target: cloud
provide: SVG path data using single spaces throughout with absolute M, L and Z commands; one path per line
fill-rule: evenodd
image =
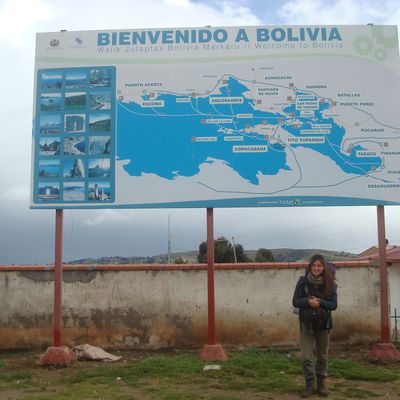
M 327 1 L 317 0 L 266 1 L 252 0 L 221 1 L 215 0 L 117 0 L 113 3 L 103 0 L 30 0 L 1 0 L 0 5 L 0 42 L 3 60 L 1 71 L 6 78 L 0 82 L 0 88 L 4 94 L 1 106 L 2 131 L 0 135 L 2 186 L 0 194 L 0 220 L 4 229 L 0 230 L 0 262 L 7 263 L 54 262 L 54 210 L 29 210 L 29 192 L 33 78 L 34 42 L 36 31 L 115 29 L 137 29 L 149 27 L 255 25 L 267 22 L 273 24 L 364 24 L 369 22 L 399 25 L 400 19 L 400 6 L 398 0 L 380 2 L 368 0 Z M 214 218 L 215 237 L 223 235 L 244 245 L 246 250 L 261 247 L 317 247 L 337 250 L 360 251 L 377 242 L 375 207 L 346 208 L 293 209 L 215 209 Z M 206 213 L 203 209 L 156 210 L 64 210 L 65 259 L 114 255 L 151 255 L 166 251 L 168 214 L 170 218 L 173 252 L 197 249 L 200 242 L 206 239 Z M 398 225 L 400 211 L 399 207 L 386 207 L 387 236 L 392 243 L 399 242 Z
M 20 46 L 24 44 L 24 35 L 39 23 L 51 20 L 60 14 L 55 7 L 54 8 L 51 2 L 40 0 L 5 0 L 0 7 L 0 38 L 9 44 Z
M 368 0 L 341 0 L 337 1 L 317 0 L 294 0 L 285 3 L 280 9 L 278 13 L 285 24 L 299 24 L 303 25 L 308 24 L 328 25 L 340 23 L 345 24 L 387 23 L 388 17 L 393 13 L 399 12 L 400 7 L 398 3 L 393 1 L 386 2 L 380 2 Z
M 186 9 L 190 9 L 193 5 L 192 4 L 189 0 L 165 0 L 165 3 L 168 5 L 170 5 L 182 7 Z
M 257 17 L 249 7 L 241 6 L 238 2 L 230 1 L 222 1 L 218 2 L 222 15 L 227 19 L 232 20 L 235 24 L 240 25 L 257 25 L 261 24 L 261 21 L 258 16 Z
M 45 30 L 56 31 L 61 29 L 74 30 L 118 29 L 131 28 L 139 29 L 144 28 L 188 26 L 201 26 L 210 25 L 214 26 L 227 25 L 251 25 L 260 23 L 259 19 L 253 14 L 249 8 L 242 6 L 237 7 L 231 2 L 226 1 L 218 3 L 218 7 L 201 3 L 197 3 L 187 0 L 146 0 L 145 2 L 122 0 L 112 3 L 101 0 L 95 2 L 91 1 L 69 0 L 67 9 L 63 0 L 55 0 L 51 1 L 46 0 L 46 4 L 52 4 L 54 8 L 64 8 L 64 11 L 50 21 L 47 21 Z M 91 15 L 90 22 L 88 25 L 88 15 Z
M 25 185 L 19 185 L 21 186 L 4 187 L 0 193 L 0 200 L 2 201 L 13 202 L 29 201 L 30 191 L 30 187 Z
M 397 1 L 395 2 L 389 2 L 392 3 L 396 3 L 389 8 L 389 12 L 384 16 L 383 22 L 384 24 L 393 25 L 400 25 L 400 6 Z M 385 6 L 388 7 L 388 6 L 389 5 Z
M 132 219 L 122 211 L 109 209 L 104 209 L 106 210 L 94 211 L 91 213 L 87 213 L 86 219 L 83 219 L 81 225 L 84 227 L 91 227 L 111 225 L 117 225 L 121 224 L 125 225 L 128 224 L 128 225 L 132 223 Z M 90 215 L 95 212 L 94 216 Z

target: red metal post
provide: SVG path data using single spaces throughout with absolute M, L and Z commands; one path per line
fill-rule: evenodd
M 56 209 L 55 244 L 54 284 L 54 296 L 53 347 L 49 347 L 39 360 L 39 365 L 44 366 L 68 366 L 70 362 L 76 359 L 75 355 L 67 346 L 62 346 L 61 335 L 61 314 L 62 292 L 62 258 L 63 242 L 62 238 L 63 234 L 63 209 Z
M 208 295 L 208 345 L 215 345 L 216 341 L 215 326 L 215 306 L 214 283 L 214 249 L 213 216 L 213 208 L 207 208 L 207 273 Z
M 389 311 L 388 292 L 388 275 L 387 271 L 386 250 L 385 220 L 384 213 L 384 206 L 377 206 L 378 237 L 379 255 L 380 284 L 380 292 L 381 314 L 381 337 L 382 343 L 390 343 Z
M 400 362 L 400 354 L 390 340 L 390 325 L 389 312 L 388 289 L 388 276 L 387 271 L 386 248 L 385 226 L 384 211 L 384 206 L 377 206 L 378 237 L 379 255 L 380 287 L 381 321 L 381 343 L 377 343 L 368 354 L 368 359 L 373 362 L 382 362 L 386 364 L 390 362 Z
M 55 239 L 55 254 L 54 277 L 54 320 L 53 343 L 55 347 L 61 347 L 61 315 L 62 293 L 62 264 L 63 236 L 63 209 L 56 209 L 56 216 Z
M 208 344 L 203 346 L 203 348 L 199 356 L 200 359 L 208 361 L 226 360 L 229 358 L 220 344 L 216 344 L 215 314 L 214 276 L 214 245 L 213 212 L 213 208 L 207 208 L 207 277 L 208 299 Z

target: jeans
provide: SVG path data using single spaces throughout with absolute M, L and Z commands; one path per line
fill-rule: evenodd
M 304 376 L 306 380 L 313 380 L 315 375 L 322 380 L 327 376 L 328 360 L 329 338 L 330 334 L 329 330 L 325 329 L 314 331 L 303 323 L 300 322 L 300 347 L 302 364 Z M 317 356 L 317 360 L 314 369 L 313 356 L 313 347 L 315 341 Z

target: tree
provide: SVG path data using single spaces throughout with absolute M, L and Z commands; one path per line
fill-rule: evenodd
M 214 261 L 217 263 L 235 263 L 235 258 L 232 244 L 230 243 L 228 239 L 223 236 L 214 240 Z M 239 262 L 246 262 L 250 261 L 249 257 L 244 253 L 243 245 L 239 244 L 235 244 L 235 248 L 237 260 Z M 199 246 L 198 262 L 202 263 L 207 263 L 207 242 L 203 241 Z
M 259 248 L 256 254 L 255 259 L 256 262 L 275 262 L 275 258 L 271 251 L 271 250 L 264 248 Z
M 240 244 L 236 244 L 235 247 L 237 262 L 251 262 L 251 260 L 245 252 L 243 246 Z
M 187 262 L 188 261 L 184 259 L 180 256 L 176 258 L 174 262 L 176 264 L 186 264 Z

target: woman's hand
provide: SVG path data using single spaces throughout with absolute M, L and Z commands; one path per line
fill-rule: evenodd
M 320 306 L 320 299 L 316 297 L 312 296 L 311 295 L 308 299 L 308 304 L 309 302 L 310 307 L 315 308 L 319 308 Z

